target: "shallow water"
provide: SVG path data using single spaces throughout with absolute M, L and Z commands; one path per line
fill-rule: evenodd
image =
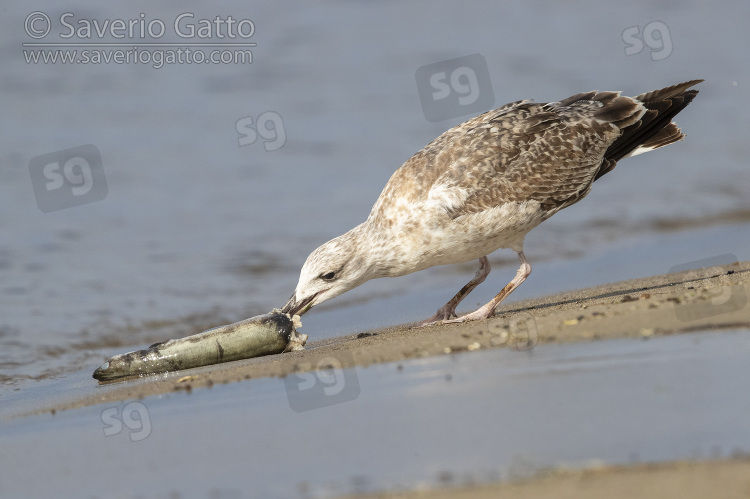
M 4 459 L 0 472 L 0 490 L 10 497 L 326 497 L 347 493 L 463 484 L 524 477 L 549 467 L 573 467 L 685 459 L 719 458 L 750 452 L 749 398 L 741 395 L 750 391 L 750 336 L 747 331 L 728 331 L 574 344 L 542 345 L 525 352 L 501 349 L 317 373 L 311 378 L 261 379 L 154 397 L 0 422 Z M 80 373 L 64 382 L 68 389 L 90 382 Z
M 622 89 L 631 95 L 692 78 L 706 78 L 697 100 L 677 119 L 690 138 L 663 151 L 628 160 L 600 182 L 588 199 L 531 233 L 526 247 L 535 275 L 513 298 L 667 271 L 672 266 L 727 253 L 748 260 L 748 123 L 739 103 L 748 101 L 748 67 L 745 62 L 747 3 L 726 3 L 720 16 L 709 4 L 653 6 L 646 1 L 615 17 L 619 3 L 581 10 L 543 3 L 458 5 L 451 2 L 299 5 L 293 10 L 228 1 L 219 9 L 186 2 L 170 9 L 141 2 L 109 7 L 86 1 L 64 7 L 42 1 L 33 7 L 56 20 L 66 11 L 80 19 L 164 19 L 168 24 L 182 12 L 194 12 L 196 20 L 219 15 L 253 19 L 256 27 L 252 65 L 181 64 L 156 69 L 142 64 L 26 64 L 20 44 L 34 41 L 24 33 L 24 21 L 32 10 L 19 4 L 6 6 L 0 18 L 2 121 L 0 148 L 0 393 L 97 365 L 106 355 L 262 313 L 283 304 L 295 287 L 298 269 L 312 248 L 362 222 L 387 179 L 404 160 L 444 130 L 470 116 L 429 122 L 422 109 L 414 75 L 421 66 L 477 52 L 486 59 L 496 106 L 518 99 L 556 100 L 589 88 Z M 319 337 L 427 317 L 474 273 L 470 266 L 460 272 L 446 267 L 400 279 L 375 281 L 306 317 L 306 333 Z M 103 200 L 43 213 L 30 179 L 34 157 L 87 144 L 97 147 L 107 185 Z M 651 48 L 627 57 L 623 30 L 660 20 L 672 46 L 669 57 L 654 60 Z M 471 300 L 484 302 L 516 269 L 513 254 L 497 254 L 493 285 L 480 288 Z M 286 140 L 270 140 L 270 130 L 249 145 L 246 120 L 268 113 Z M 54 26 L 49 40 L 59 42 L 60 26 Z

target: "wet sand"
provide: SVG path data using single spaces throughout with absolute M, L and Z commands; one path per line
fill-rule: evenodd
M 455 397 L 480 381 L 471 377 L 487 373 L 486 364 L 497 365 L 496 359 L 481 359 L 509 348 L 528 350 L 540 345 L 581 346 L 567 356 L 569 368 L 586 371 L 586 365 L 602 361 L 601 353 L 590 352 L 583 357 L 582 352 L 599 340 L 637 338 L 651 351 L 669 335 L 684 335 L 694 332 L 696 338 L 717 333 L 734 335 L 744 345 L 742 337 L 750 328 L 750 261 L 628 281 L 508 304 L 493 319 L 466 324 L 451 324 L 417 328 L 406 325 L 314 342 L 305 350 L 165 374 L 99 384 L 86 373 L 79 373 L 42 393 L 19 394 L 17 412 L 6 415 L 15 420 L 7 431 L 16 434 L 11 428 L 36 428 L 47 436 L 53 449 L 68 449 L 70 439 L 87 439 L 87 445 L 99 452 L 127 451 L 124 458 L 131 462 L 157 451 L 150 447 L 172 442 L 176 433 L 194 427 L 205 427 L 226 417 L 221 408 L 228 404 L 233 414 L 249 416 L 263 434 L 276 424 L 286 425 L 295 442 L 305 441 L 314 450 L 327 443 L 340 445 L 339 452 L 350 452 L 352 434 L 341 442 L 338 430 L 354 431 L 351 411 L 363 410 L 376 419 L 367 423 L 367 415 L 354 417 L 359 424 L 374 424 L 379 416 L 376 408 L 367 404 L 377 400 L 377 407 L 392 405 L 388 410 L 403 411 L 405 399 L 410 404 L 420 404 L 409 399 L 420 391 L 400 393 L 397 387 L 419 378 L 419 365 L 444 359 L 453 365 L 445 374 L 433 364 L 431 376 L 444 379 L 438 398 L 457 407 L 481 399 Z M 632 459 L 630 465 L 605 465 L 604 461 L 590 460 L 563 467 L 560 460 L 553 460 L 529 474 L 463 480 L 459 472 L 448 465 L 428 487 L 412 481 L 401 487 L 385 486 L 385 490 L 406 490 L 398 494 L 346 496 L 351 497 L 457 497 L 461 498 L 514 497 L 746 497 L 750 490 L 750 465 L 741 436 L 734 448 L 731 440 L 723 440 L 722 452 L 697 455 L 673 449 L 671 458 L 654 459 L 648 450 L 635 446 L 647 454 Z M 336 362 L 343 367 L 374 367 L 360 371 L 361 382 L 369 388 L 361 400 L 364 405 L 353 405 L 345 411 L 324 410 L 296 413 L 290 399 L 291 412 L 279 401 L 265 405 L 251 401 L 271 397 L 279 398 L 279 389 L 264 384 L 261 378 L 282 377 L 292 373 L 324 368 Z M 150 432 L 151 418 L 155 423 L 154 435 L 139 446 L 122 447 L 117 438 L 101 438 L 104 417 L 94 405 L 111 403 L 110 410 L 135 399 L 143 399 Z M 430 432 L 443 428 L 450 432 L 463 431 L 460 417 L 455 415 L 439 422 L 437 427 L 420 429 L 424 420 L 389 420 L 394 427 L 386 430 L 377 425 L 370 432 L 358 429 L 367 445 L 375 445 L 369 438 L 381 439 L 392 431 L 423 432 L 409 445 L 417 449 L 429 448 L 429 441 L 441 441 L 442 436 Z M 710 369 L 710 364 L 697 365 L 707 352 L 707 343 L 701 343 L 698 355 L 673 358 L 670 370 L 680 369 L 685 379 L 701 393 L 711 393 L 722 380 L 710 379 L 708 385 L 700 385 L 698 379 L 689 381 L 691 371 L 685 363 L 693 363 L 695 370 Z M 640 438 L 662 434 L 662 421 L 645 421 L 645 428 L 639 424 L 641 418 L 637 410 L 629 416 Z M 728 409 L 720 402 L 708 412 L 695 415 L 700 424 L 715 425 L 727 412 L 742 413 L 741 409 Z M 182 451 L 187 454 L 205 452 L 223 432 L 216 430 L 208 443 L 187 438 Z M 669 357 L 656 357 L 645 363 L 638 363 L 638 357 L 624 355 L 618 360 L 632 365 L 638 373 L 664 363 Z M 636 394 L 647 398 L 665 382 L 641 378 L 633 384 Z M 627 387 L 615 378 L 607 380 L 587 407 L 594 412 L 612 386 Z M 240 434 L 253 443 L 252 432 L 242 422 L 238 421 L 241 429 L 234 430 L 227 419 L 222 423 L 234 440 Z M 516 417 L 532 416 L 526 429 L 542 430 L 533 418 L 535 405 L 527 400 Z M 552 394 L 541 385 L 530 391 L 529 384 L 520 393 L 536 393 L 534 400 L 546 393 L 545 398 L 570 392 L 570 385 Z M 307 476 L 308 482 L 324 473 L 337 473 L 330 455 L 321 465 L 327 469 Z M 685 406 L 677 396 L 659 417 L 677 417 L 673 407 Z M 561 371 L 548 373 L 545 385 L 565 377 L 576 386 L 575 380 Z M 242 380 L 258 379 L 253 389 L 260 399 L 244 398 L 249 387 Z M 292 443 L 277 435 L 273 449 L 281 453 Z M 403 440 L 396 439 L 379 452 L 400 452 Z M 491 413 L 496 415 L 511 392 L 495 392 L 501 403 Z M 735 348 L 734 364 L 725 375 L 731 375 L 744 354 Z M 510 386 L 534 379 L 527 374 L 504 384 Z M 682 438 L 682 433 L 669 434 L 667 430 L 662 439 L 669 442 Z M 527 363 L 544 364 L 544 357 L 535 354 L 534 360 L 521 356 Z M 422 410 L 430 411 L 432 399 L 421 398 Z M 409 375 L 398 381 L 382 369 Z M 371 381 L 377 377 L 392 379 L 374 387 Z M 319 432 L 332 422 L 337 430 L 332 433 Z M 298 478 L 297 489 L 304 490 L 305 478 Z M 539 438 L 556 439 L 546 429 Z M 599 439 L 615 428 L 605 425 Z M 308 456 L 300 458 L 309 466 L 316 460 Z M 368 491 L 379 490 L 381 482 L 376 480 Z M 59 431 L 59 425 L 71 424 L 71 431 Z M 744 391 L 743 385 L 738 378 L 733 386 Z M 495 439 L 502 431 L 487 429 Z M 617 413 L 604 412 L 603 422 Z M 60 471 L 50 468 L 51 475 L 60 478 Z M 442 447 L 451 448 L 451 441 L 443 439 Z M 688 398 L 689 406 L 697 410 L 696 402 Z M 167 467 L 170 472 L 180 473 L 178 467 Z M 669 461 L 691 457 L 697 461 Z M 692 442 L 700 449 L 703 441 L 699 439 Z M 568 446 L 569 442 L 558 439 L 558 445 Z M 306 433 L 308 428 L 318 428 L 314 434 Z M 525 449 L 532 453 L 537 446 L 530 445 Z M 192 393 L 188 400 L 182 397 L 186 391 Z M 340 496 L 343 492 L 337 494 L 325 493 L 326 497 Z M 175 455 L 169 454 L 165 459 L 171 462 Z M 271 464 L 281 459 L 268 457 Z M 608 371 L 594 371 L 598 377 Z M 709 439 L 709 445 L 722 441 Z M 205 405 L 207 400 L 213 400 L 214 405 Z M 222 460 L 219 469 L 229 464 Z M 251 453 L 241 459 L 253 459 Z M 479 362 L 470 360 L 473 354 Z M 174 393 L 174 397 L 159 396 Z M 98 466 L 88 461 L 86 466 Z M 412 414 L 417 407 L 410 405 Z
M 578 342 L 630 337 L 650 337 L 719 329 L 750 328 L 750 261 L 625 281 L 508 304 L 499 308 L 497 316 L 491 319 L 463 324 L 438 324 L 420 328 L 402 325 L 324 340 L 308 342 L 306 350 L 215 365 L 184 371 L 101 383 L 91 380 L 91 389 L 63 394 L 52 403 L 33 406 L 17 415 L 66 410 L 96 404 L 134 399 L 176 391 L 206 388 L 216 384 L 268 377 L 283 377 L 292 373 L 308 371 L 333 359 L 344 368 L 450 354 L 458 352 L 499 348 L 531 349 L 538 344 Z M 300 331 L 315 336 L 314 332 L 305 330 L 304 324 Z
M 563 499 L 635 498 L 648 499 L 701 499 L 709 497 L 722 498 L 747 498 L 750 493 L 750 458 L 745 456 L 732 460 L 693 462 L 679 462 L 610 467 L 604 466 L 581 470 L 554 470 L 543 472 L 531 479 L 471 487 L 451 488 L 413 492 L 348 496 L 347 499 L 414 499 L 428 497 L 436 499 L 450 498 L 463 499 L 491 499 L 501 497 L 512 497 L 516 499 L 548 498 Z

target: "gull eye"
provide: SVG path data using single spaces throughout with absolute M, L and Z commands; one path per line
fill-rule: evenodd
M 319 276 L 322 280 L 327 281 L 332 281 L 336 276 L 335 272 L 328 272 L 324 274 L 322 274 Z

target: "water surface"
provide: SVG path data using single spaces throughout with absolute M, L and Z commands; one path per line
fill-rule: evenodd
M 265 312 L 284 303 L 296 285 L 298 269 L 311 249 L 363 221 L 388 178 L 400 164 L 440 133 L 470 116 L 428 122 L 421 106 L 415 76 L 419 67 L 478 52 L 486 61 L 496 106 L 518 99 L 556 100 L 586 89 L 621 89 L 631 95 L 693 78 L 706 78 L 698 98 L 678 119 L 689 138 L 662 151 L 628 160 L 604 178 L 584 202 L 558 215 L 528 236 L 526 252 L 535 272 L 513 299 L 668 271 L 672 266 L 727 253 L 748 260 L 748 123 L 742 102 L 748 102 L 748 66 L 745 62 L 747 3 L 730 1 L 720 12 L 708 5 L 634 3 L 626 12 L 615 1 L 592 10 L 539 2 L 454 4 L 450 2 L 351 4 L 333 2 L 285 7 L 224 1 L 219 9 L 189 2 L 167 7 L 139 2 L 114 7 L 82 1 L 63 6 L 50 2 L 4 6 L 0 22 L 2 122 L 0 157 L 0 392 L 97 366 L 106 355 Z M 54 20 L 71 11 L 75 20 L 164 19 L 167 24 L 182 13 L 192 12 L 196 19 L 230 15 L 254 20 L 252 64 L 174 64 L 157 69 L 141 64 L 26 64 L 20 44 L 33 41 L 24 31 L 24 21 L 33 10 L 45 12 Z M 306 332 L 317 338 L 428 317 L 473 274 L 472 265 L 436 269 L 404 278 L 372 282 L 305 317 Z M 39 210 L 28 167 L 35 157 L 88 144 L 98 148 L 107 185 L 106 197 L 96 202 L 48 212 Z M 623 31 L 656 21 L 666 24 L 672 47 L 669 57 L 654 60 L 651 48 L 627 57 Z M 280 117 L 286 139 L 281 147 L 260 140 L 243 146 L 237 123 L 270 112 Z M 516 257 L 507 250 L 492 257 L 495 274 L 467 301 L 467 308 L 488 299 L 514 274 Z
M 575 344 L 541 345 L 527 352 L 499 349 L 349 369 L 311 379 L 319 387 L 333 388 L 332 377 L 344 384 L 337 390 L 307 398 L 301 387 L 311 380 L 293 375 L 286 379 L 259 379 L 190 392 L 182 392 L 0 422 L 4 459 L 0 472 L 0 490 L 13 497 L 331 497 L 339 494 L 475 483 L 522 478 L 549 467 L 579 467 L 690 459 L 726 458 L 750 452 L 749 394 L 750 388 L 750 337 L 746 331 L 728 331 Z M 90 380 L 78 373 L 65 382 L 83 388 Z

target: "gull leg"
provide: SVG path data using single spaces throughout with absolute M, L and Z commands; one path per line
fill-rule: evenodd
M 480 265 L 474 276 L 456 295 L 437 311 L 435 315 L 419 323 L 419 327 L 457 317 L 455 310 L 458 304 L 475 288 L 485 280 L 491 269 L 489 262 L 486 256 L 482 256 L 479 260 Z
M 518 254 L 521 264 L 516 275 L 511 282 L 506 285 L 492 300 L 474 312 L 452 320 L 443 320 L 444 323 L 464 322 L 481 319 L 486 319 L 495 315 L 495 307 L 516 289 L 520 284 L 524 282 L 531 272 L 531 267 L 521 250 Z

